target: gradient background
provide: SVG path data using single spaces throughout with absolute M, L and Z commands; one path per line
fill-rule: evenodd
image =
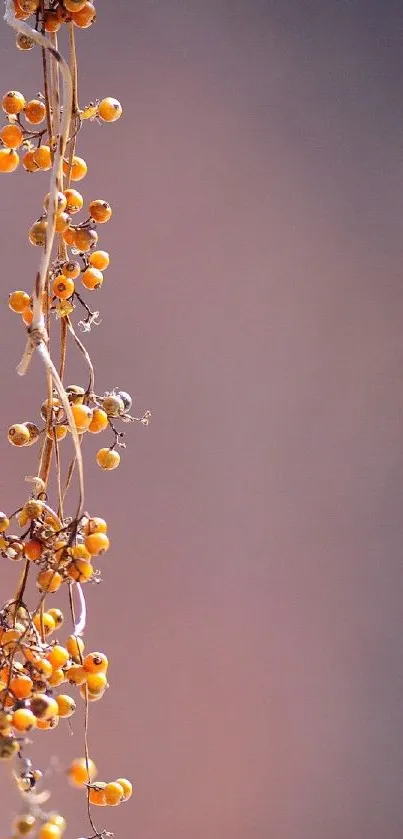
M 113 548 L 103 560 L 104 585 L 87 589 L 90 618 L 86 646 L 109 653 L 111 688 L 102 702 L 91 706 L 90 743 L 102 778 L 133 777 L 137 793 L 128 806 L 95 812 L 97 822 L 119 836 L 146 839 L 401 839 L 403 825 L 402 495 L 403 491 L 402 192 L 402 8 L 398 0 L 303 0 L 121 0 L 100 2 L 96 26 L 78 34 L 81 105 L 104 95 L 117 96 L 124 103 L 125 115 L 116 126 L 85 124 L 77 150 L 91 163 L 82 190 L 86 199 L 105 197 L 116 210 L 100 241 L 113 258 L 96 302 L 104 322 L 86 341 L 97 367 L 99 392 L 117 385 L 135 393 L 137 410 L 153 409 L 152 428 L 133 427 L 120 470 L 107 476 L 90 463 L 98 440 L 88 443 L 87 507 L 109 519 Z M 39 255 L 27 244 L 25 231 L 39 213 L 48 176 L 19 173 L 1 180 L 0 231 L 3 303 L 12 287 L 31 287 Z M 26 340 L 17 319 L 4 306 L 1 314 L 2 424 L 36 418 L 45 391 L 38 360 L 22 381 L 13 373 Z M 10 30 L 0 28 L 0 75 L 3 91 L 15 87 L 31 97 L 41 88 L 39 55 L 17 53 Z M 10 510 L 25 499 L 24 475 L 35 472 L 36 452 L 11 450 L 3 434 L 0 507 Z M 62 755 L 62 767 L 81 752 L 81 717 L 75 715 L 72 738 L 66 725 L 38 738 L 37 759 L 45 767 L 49 754 Z M 83 798 L 56 773 L 54 802 L 69 818 L 68 837 L 88 835 Z M 18 569 L 4 562 L 2 598 L 9 596 Z M 72 349 L 70 379 L 83 382 L 82 363 Z M 0 829 L 6 836 L 12 804 L 1 809 Z

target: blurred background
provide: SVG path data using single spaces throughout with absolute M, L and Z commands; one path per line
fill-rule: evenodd
M 113 548 L 100 562 L 104 583 L 86 588 L 89 617 L 86 648 L 106 651 L 110 659 L 110 691 L 90 709 L 90 750 L 103 780 L 128 775 L 136 786 L 130 804 L 96 812 L 97 823 L 120 837 L 132 835 L 146 839 L 385 839 L 400 839 L 403 828 L 402 496 L 403 492 L 402 187 L 402 11 L 398 0 L 136 0 L 99 1 L 97 24 L 77 33 L 80 105 L 110 95 L 122 100 L 125 115 L 114 125 L 84 124 L 77 150 L 89 163 L 89 174 L 79 187 L 87 201 L 99 197 L 111 202 L 115 216 L 101 232 L 100 245 L 112 254 L 103 289 L 92 299 L 103 321 L 85 340 L 96 366 L 98 392 L 118 386 L 134 394 L 136 411 L 153 410 L 152 427 L 128 427 L 128 446 L 116 473 L 101 473 L 93 458 L 99 439 L 87 444 L 87 509 L 108 519 Z M 24 476 L 35 473 L 37 451 L 10 449 L 5 431 L 12 422 L 37 419 L 45 391 L 43 372 L 37 358 L 25 379 L 14 374 L 26 339 L 18 318 L 6 308 L 9 290 L 32 287 L 39 254 L 28 244 L 27 229 L 40 213 L 49 177 L 18 172 L 0 183 L 2 414 L 0 508 L 11 511 L 27 497 Z M 42 769 L 57 755 L 52 802 L 69 818 L 68 837 L 90 836 L 83 794 L 66 787 L 63 771 L 72 758 L 83 754 L 81 713 L 71 723 L 38 737 L 33 754 Z M 42 88 L 39 53 L 18 53 L 10 29 L 0 27 L 1 91 L 16 87 L 30 99 Z M 0 829 L 5 837 L 17 802 L 5 768 Z M 9 597 L 20 569 L 3 560 L 1 597 Z M 72 347 L 68 379 L 86 384 L 82 361 Z

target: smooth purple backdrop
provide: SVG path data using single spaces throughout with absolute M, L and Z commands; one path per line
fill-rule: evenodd
M 401 839 L 403 823 L 402 495 L 403 491 L 402 186 L 402 9 L 394 0 L 304 0 L 119 0 L 98 3 L 98 23 L 78 36 L 81 105 L 108 94 L 122 99 L 125 114 L 117 125 L 85 124 L 77 148 L 90 165 L 81 187 L 86 201 L 99 197 L 111 201 L 115 216 L 101 232 L 101 246 L 111 251 L 111 263 L 96 301 L 104 322 L 86 340 L 96 365 L 99 392 L 117 385 L 136 394 L 136 410 L 153 409 L 153 426 L 130 428 L 120 470 L 101 474 L 93 459 L 97 441 L 88 442 L 87 508 L 109 520 L 113 549 L 100 561 L 105 583 L 87 590 L 89 617 L 87 648 L 105 650 L 111 658 L 110 688 L 102 702 L 91 706 L 90 745 L 103 780 L 130 775 L 137 789 L 130 805 L 96 813 L 98 823 L 123 838 L 164 839 Z M 0 182 L 2 426 L 37 417 L 45 382 L 37 359 L 25 380 L 14 375 L 26 336 L 6 304 L 9 289 L 32 286 L 39 253 L 27 243 L 26 229 L 39 214 L 49 178 L 20 171 Z M 2 89 L 19 88 L 31 98 L 41 87 L 39 53 L 17 53 L 12 32 L 0 27 L 0 76 Z M 9 511 L 26 497 L 24 476 L 35 471 L 36 451 L 11 450 L 3 433 L 0 507 Z M 46 767 L 49 755 L 59 755 L 63 766 L 82 753 L 82 713 L 77 711 L 71 737 L 67 723 L 35 738 L 38 763 Z M 90 836 L 83 797 L 55 773 L 53 804 L 69 817 L 68 837 Z M 10 595 L 18 569 L 3 561 L 1 596 Z M 72 348 L 69 378 L 85 382 L 80 358 Z M 6 837 L 14 804 L 1 807 L 1 834 Z M 3 800 L 12 789 L 4 769 Z

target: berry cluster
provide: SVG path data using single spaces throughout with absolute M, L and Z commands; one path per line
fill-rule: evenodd
M 42 2 L 42 0 L 13 0 L 14 12 L 16 20 L 25 21 L 32 16 L 36 19 L 34 23 L 35 28 L 41 27 L 46 33 L 56 34 L 64 23 L 71 23 L 82 30 L 91 26 L 96 19 L 96 10 L 94 4 L 88 0 L 49 0 L 49 2 Z M 21 39 L 20 35 L 25 35 L 20 32 L 17 36 L 17 47 L 22 50 L 32 49 L 36 42 L 27 35 Z
M 132 402 L 130 395 L 123 391 L 106 392 L 103 396 L 98 396 L 90 390 L 77 385 L 68 385 L 66 391 L 75 427 L 80 436 L 86 432 L 97 434 L 108 429 L 114 434 L 113 443 L 108 447 L 103 447 L 98 450 L 95 460 L 103 470 L 112 470 L 118 467 L 121 456 L 115 447 L 126 447 L 122 439 L 125 433 L 117 431 L 114 423 L 118 420 L 125 422 L 139 421 L 146 426 L 150 420 L 150 412 L 146 411 L 142 417 L 134 417 L 129 413 Z M 47 398 L 43 403 L 40 410 L 41 418 L 47 424 L 41 428 L 33 422 L 14 423 L 8 430 L 8 440 L 13 446 L 20 447 L 30 446 L 39 441 L 42 435 L 46 435 L 49 439 L 61 442 L 67 435 L 70 429 L 65 409 L 54 391 L 51 399 Z M 24 292 L 14 292 L 10 297 L 10 306 L 14 308 L 16 299 L 19 306 L 28 297 L 28 304 L 31 298 Z M 26 308 L 22 312 L 23 318 Z
M 39 839 L 61 839 L 66 826 L 63 816 L 42 809 L 49 793 L 36 789 L 43 776 L 27 756 L 31 736 L 55 728 L 61 720 L 69 719 L 82 708 L 85 718 L 84 756 L 75 759 L 65 771 L 70 784 L 86 791 L 92 839 L 104 839 L 106 831 L 95 828 L 90 806 L 116 806 L 132 797 L 132 784 L 124 777 L 111 782 L 96 781 L 97 771 L 88 751 L 88 704 L 100 700 L 108 687 L 108 659 L 104 652 L 86 652 L 83 637 L 87 611 L 82 585 L 101 583 L 100 563 L 110 546 L 107 521 L 84 510 L 83 435 L 105 432 L 113 437 L 95 455 L 100 469 L 111 472 L 119 465 L 124 433 L 117 424 L 134 422 L 149 425 L 151 412 L 136 416 L 131 415 L 132 397 L 117 387 L 100 394 L 95 388 L 95 373 L 91 358 L 76 331 L 75 314 L 78 309 L 84 319 L 77 323 L 83 332 L 100 323 L 99 312 L 92 311 L 85 297 L 101 288 L 110 260 L 108 251 L 98 249 L 98 228 L 109 221 L 113 211 L 106 199 L 94 197 L 87 201 L 73 185 L 87 174 L 87 164 L 75 151 L 83 121 L 114 122 L 123 114 L 119 101 L 109 97 L 92 102 L 81 110 L 77 96 L 77 69 L 74 36 L 75 27 L 87 29 L 96 19 L 95 5 L 87 0 L 6 0 L 6 20 L 17 32 L 17 45 L 20 50 L 42 47 L 43 92 L 30 100 L 17 90 L 6 91 L 1 102 L 6 121 L 0 129 L 0 172 L 11 173 L 20 166 L 29 173 L 49 172 L 50 182 L 38 217 L 28 230 L 29 243 L 40 248 L 40 262 L 32 293 L 18 289 L 9 294 L 9 309 L 20 316 L 27 333 L 27 346 L 18 373 L 25 374 L 32 354 L 37 350 L 45 365 L 46 382 L 36 421 L 17 422 L 8 428 L 8 441 L 17 449 L 39 445 L 38 473 L 31 479 L 32 492 L 24 495 L 21 506 L 13 512 L 0 513 L 0 561 L 21 562 L 22 571 L 14 594 L 0 609 L 0 761 L 11 761 L 15 780 L 24 802 L 24 811 L 12 821 L 12 839 L 35 835 Z M 69 339 L 79 348 L 87 372 L 89 385 L 63 383 Z M 57 371 L 49 352 L 49 337 L 57 327 L 60 334 L 60 351 Z M 57 33 L 64 23 L 69 36 L 69 64 L 59 51 Z M 64 476 L 59 446 L 69 444 L 73 443 L 73 456 Z M 73 473 L 78 473 L 79 501 L 69 510 Z M 52 601 L 57 592 L 68 594 L 69 614 Z M 33 576 L 38 596 L 29 603 L 27 582 Z M 48 488 L 54 472 L 54 500 Z
M 27 172 L 49 171 L 52 166 L 54 139 L 46 128 L 32 128 L 43 123 L 47 115 L 46 101 L 44 96 L 38 92 L 38 97 L 27 101 L 22 93 L 16 90 L 10 90 L 3 95 L 2 108 L 9 121 L 0 129 L 0 137 L 2 145 L 0 149 L 0 173 L 12 173 L 19 167 L 20 159 L 17 149 L 23 152 L 22 163 Z M 114 122 L 122 115 L 122 107 L 118 100 L 110 96 L 91 104 L 77 115 L 82 119 L 99 119 L 104 122 Z M 87 173 L 87 165 L 83 158 L 73 155 L 71 163 L 67 159 L 63 161 L 63 173 L 69 176 L 69 181 L 81 181 Z M 107 221 L 112 213 L 109 207 L 109 215 L 102 218 L 95 218 L 97 222 Z M 80 195 L 81 205 L 69 212 L 78 212 L 84 204 Z M 66 208 L 67 200 L 64 208 L 59 207 L 60 213 Z M 102 204 L 105 202 L 92 202 L 96 204 Z M 102 211 L 98 211 L 98 215 L 102 216 Z M 33 244 L 42 244 L 40 241 Z

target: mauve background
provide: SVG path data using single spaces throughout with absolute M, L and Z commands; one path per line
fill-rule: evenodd
M 98 96 L 115 95 L 124 102 L 125 116 L 115 125 L 85 124 L 77 148 L 91 166 L 82 188 L 85 198 L 104 197 L 114 206 L 114 219 L 101 232 L 101 245 L 111 251 L 112 263 L 96 301 L 104 321 L 86 340 L 98 370 L 98 391 L 118 385 L 135 393 L 137 409 L 155 411 L 151 428 L 131 427 L 121 469 L 102 475 L 91 458 L 99 438 L 88 445 L 87 508 L 108 518 L 114 548 L 101 562 L 105 583 L 88 589 L 88 649 L 105 649 L 111 658 L 110 689 L 102 702 L 91 706 L 90 744 L 102 778 L 133 777 L 137 792 L 129 805 L 95 812 L 97 822 L 119 837 L 217 839 L 400 839 L 403 828 L 402 494 L 403 490 L 402 190 L 402 9 L 398 0 L 338 2 L 275 0 L 151 0 L 99 2 L 96 26 L 78 34 L 81 105 Z M 3 309 L 1 315 L 2 425 L 35 417 L 44 393 L 43 373 L 37 360 L 24 380 L 14 374 L 26 336 L 5 304 L 9 289 L 32 286 L 38 255 L 26 241 L 26 230 L 39 213 L 48 178 L 20 173 L 1 180 L 0 230 Z M 0 74 L 2 91 L 15 87 L 31 97 L 41 88 L 39 54 L 18 54 L 11 31 L 0 28 Z M 11 450 L 3 433 L 0 507 L 10 510 L 25 498 L 24 474 L 34 474 L 37 452 Z M 45 767 L 50 755 L 62 755 L 64 763 L 83 752 L 81 715 L 75 715 L 71 737 L 67 724 L 38 738 L 37 761 Z M 68 837 L 89 835 L 83 797 L 56 775 L 53 803 L 68 816 Z M 7 836 L 12 808 L 7 777 L 2 786 L 1 831 Z M 19 570 L 4 562 L 1 597 L 9 596 Z M 81 362 L 73 349 L 69 380 L 84 381 Z

